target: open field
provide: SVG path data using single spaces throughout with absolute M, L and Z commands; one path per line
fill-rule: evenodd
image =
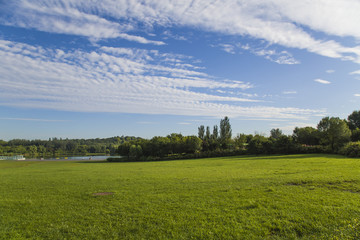
M 360 239 L 360 159 L 350 159 L 335 155 L 290 155 L 288 156 L 248 156 L 178 161 L 128 163 L 82 162 L 0 161 L 0 239 L 200 239 Z M 95 193 L 112 193 L 107 195 Z

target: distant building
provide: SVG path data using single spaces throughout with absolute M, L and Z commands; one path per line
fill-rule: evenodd
M 13 156 L 0 156 L 0 160 L 25 160 L 24 156 L 22 155 L 17 155 Z

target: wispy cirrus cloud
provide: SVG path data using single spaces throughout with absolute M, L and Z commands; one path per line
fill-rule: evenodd
M 218 47 L 222 49 L 224 51 L 231 54 L 242 53 L 243 51 L 247 51 L 255 55 L 263 57 L 268 60 L 279 64 L 288 64 L 290 65 L 295 64 L 299 64 L 300 62 L 301 61 L 295 59 L 292 55 L 292 54 L 287 51 L 284 50 L 279 52 L 274 49 L 270 49 L 267 47 L 257 47 L 251 46 L 248 44 L 243 45 L 243 44 L 238 43 L 236 44 L 224 44 L 212 45 L 212 47 Z
M 130 23 L 125 22 L 121 23 L 108 20 L 105 18 L 92 13 L 85 12 L 80 9 L 73 7 L 71 3 L 66 1 L 61 2 L 61 1 L 34 2 L 30 1 L 15 1 L 8 4 L 13 8 L 9 8 L 14 15 L 6 15 L 6 17 L 0 18 L 0 24 L 19 26 L 25 28 L 34 28 L 46 32 L 66 34 L 88 37 L 93 40 L 97 40 L 109 38 L 120 38 L 144 44 L 164 45 L 165 43 L 161 41 L 150 40 L 143 37 L 126 33 L 135 29 Z
M 291 90 L 289 91 L 283 91 L 282 93 L 286 95 L 298 94 L 297 93 L 297 91 Z
M 191 116 L 212 116 L 219 117 L 223 116 L 285 119 L 305 119 L 315 114 L 321 114 L 321 110 L 293 108 L 283 108 L 259 106 L 257 100 L 252 99 L 217 95 L 212 93 L 218 90 L 245 90 L 253 87 L 250 83 L 234 80 L 218 79 L 199 70 L 192 57 L 182 55 L 163 53 L 156 50 L 147 50 L 143 49 L 102 47 L 92 51 L 49 49 L 22 43 L 0 40 L 0 71 L 1 75 L 0 88 L 0 105 L 11 106 L 52 109 L 70 111 L 97 112 L 113 112 L 186 115 Z
M 47 119 L 43 119 L 27 118 L 20 118 L 4 117 L 0 117 L 0 120 L 4 120 L 19 121 L 27 121 L 44 122 L 64 122 L 68 120 L 57 120 Z
M 255 39 L 263 40 L 270 44 L 277 44 L 285 47 L 301 49 L 324 56 L 360 63 L 360 47 L 355 45 L 351 46 L 345 46 L 335 40 L 331 36 L 360 38 L 358 27 L 360 20 L 360 4 L 357 0 L 329 1 L 318 0 L 314 1 L 266 0 L 251 1 L 243 0 L 210 1 L 194 0 L 174 1 L 168 0 L 148 1 L 106 0 L 99 2 L 90 2 L 86 0 L 41 0 L 35 1 L 25 0 L 8 3 L 13 7 L 11 13 L 4 14 L 1 22 L 6 24 L 29 28 L 34 28 L 44 31 L 64 33 L 85 36 L 92 38 L 123 38 L 132 41 L 161 45 L 163 41 L 150 40 L 130 34 L 133 30 L 151 29 L 161 26 L 183 26 L 236 36 L 248 36 Z M 286 54 L 274 59 L 271 54 L 266 56 L 271 60 L 289 64 L 293 63 Z M 326 38 L 318 39 L 306 29 L 326 34 Z

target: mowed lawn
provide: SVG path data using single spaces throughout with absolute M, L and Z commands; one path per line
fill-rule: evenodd
M 53 161 L 55 162 L 0 161 L 0 239 L 360 239 L 360 159 L 350 159 L 335 155 L 289 155 L 287 156 L 246 156 L 176 161 L 125 163 Z M 93 195 L 97 193 L 114 193 L 110 195 Z

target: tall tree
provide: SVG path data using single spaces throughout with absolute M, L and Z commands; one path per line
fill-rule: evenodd
M 276 129 L 271 129 L 270 133 L 270 137 L 274 139 L 278 139 L 279 138 L 283 135 L 282 131 L 278 128 Z
M 348 117 L 348 123 L 349 127 L 351 130 L 355 130 L 356 128 L 360 128 L 360 111 L 353 111 L 353 113 L 351 113 Z
M 326 145 L 331 146 L 330 147 L 332 151 L 336 150 L 345 143 L 349 141 L 350 141 L 351 132 L 345 120 L 341 120 L 340 118 L 336 117 L 326 117 L 321 120 L 317 126 L 318 130 L 320 133 L 322 143 Z
M 223 149 L 227 148 L 230 141 L 231 141 L 232 131 L 230 121 L 228 117 L 227 116 L 223 119 L 221 119 L 220 124 L 220 139 L 221 145 Z
M 212 136 L 213 140 L 217 141 L 215 140 L 217 140 L 219 136 L 217 135 L 219 135 L 218 130 L 218 126 L 216 125 L 215 124 L 213 128 L 213 132 Z
M 200 125 L 202 126 L 198 127 L 198 137 L 202 140 L 204 140 L 205 134 L 205 129 L 204 125 Z
M 210 127 L 208 126 L 207 125 L 206 130 L 205 139 L 208 140 L 210 140 L 211 136 Z

